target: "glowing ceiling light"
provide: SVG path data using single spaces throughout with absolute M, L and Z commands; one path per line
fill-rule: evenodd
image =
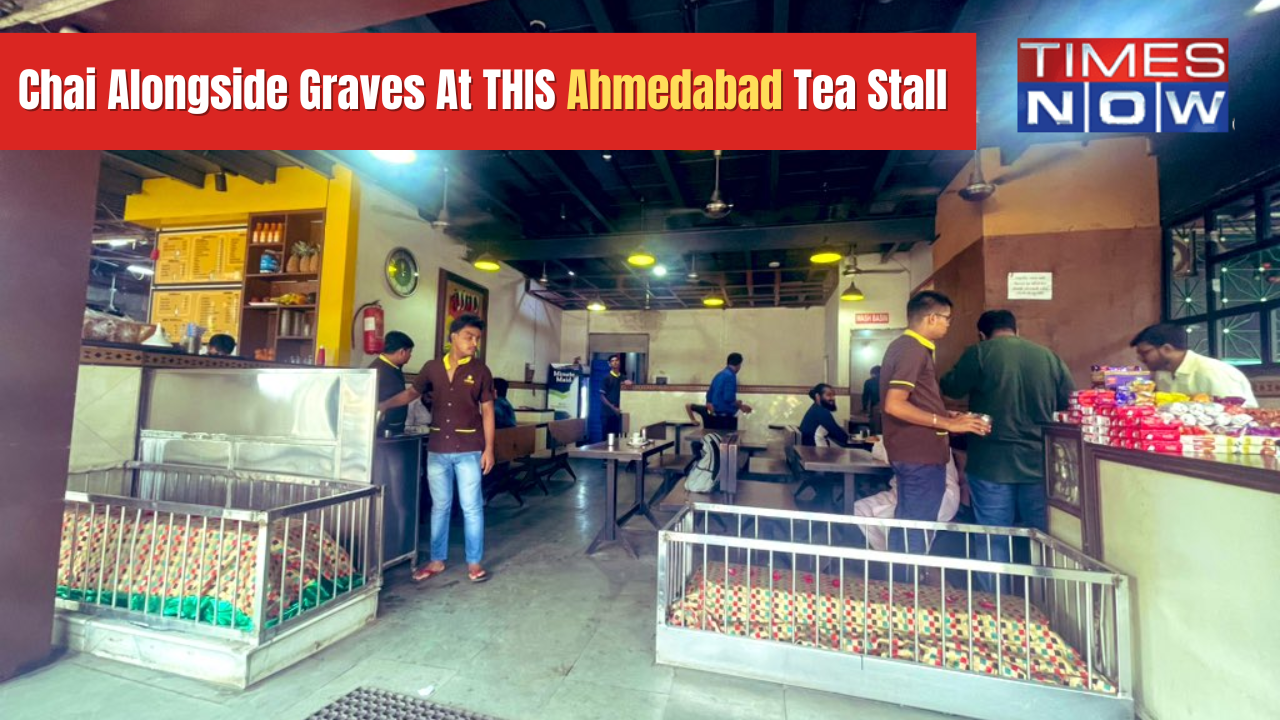
M 602 312 L 606 310 L 606 306 L 600 299 L 596 298 L 591 301 L 587 306 L 587 310 L 594 312 Z
M 154 269 L 146 266 L 134 264 L 127 267 L 127 271 L 134 273 L 141 276 L 149 276 L 154 275 Z
M 851 301 L 855 302 L 864 300 L 865 296 L 861 290 L 857 287 L 855 282 L 851 281 L 850 286 L 841 293 L 841 300 L 846 301 Z
M 1260 0 L 1253 9 L 1253 13 L 1261 13 L 1266 12 L 1280 8 L 1280 0 Z
M 725 301 L 721 296 L 709 295 L 702 299 L 703 305 L 709 307 L 720 307 L 725 305 Z
M 416 152 L 412 150 L 369 150 L 370 154 L 382 161 L 394 164 L 408 164 L 413 163 L 416 159 Z
M 811 262 L 818 264 L 829 264 L 836 263 L 843 259 L 843 255 L 835 250 L 828 248 L 823 248 L 816 251 L 810 258 Z
M 477 269 L 487 272 L 498 272 L 501 268 L 500 264 L 490 254 L 486 252 L 476 259 L 473 264 Z
M 656 265 L 653 269 L 653 274 L 658 277 L 664 277 L 667 273 L 667 269 L 662 265 Z
M 656 264 L 656 257 L 642 248 L 637 250 L 627 257 L 627 261 L 629 264 L 641 267 L 648 267 Z

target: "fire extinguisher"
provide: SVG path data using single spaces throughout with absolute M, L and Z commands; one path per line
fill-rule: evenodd
M 381 353 L 385 347 L 384 338 L 384 312 L 378 300 L 361 306 L 355 314 L 361 328 L 364 353 L 369 355 Z

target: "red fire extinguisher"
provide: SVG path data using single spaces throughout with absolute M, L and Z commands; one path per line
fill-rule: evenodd
M 369 355 L 381 353 L 385 347 L 384 338 L 384 312 L 378 300 L 361 306 L 356 315 L 359 320 L 362 333 L 364 353 Z

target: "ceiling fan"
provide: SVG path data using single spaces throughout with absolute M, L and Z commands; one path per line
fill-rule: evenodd
M 973 167 L 967 184 L 956 192 L 963 199 L 970 202 L 981 202 L 994 194 L 997 188 L 1038 172 L 1048 167 L 1062 162 L 1078 154 L 1080 149 L 1072 148 L 1058 148 L 1053 153 L 1041 157 L 1033 161 L 1023 163 L 1011 170 L 990 181 L 985 178 L 982 168 L 980 151 L 975 149 L 974 154 Z
M 906 268 L 884 269 L 863 269 L 859 268 L 856 254 L 850 254 L 850 264 L 845 269 L 843 274 L 847 276 L 869 274 L 899 274 L 907 272 Z
M 720 191 L 720 163 L 722 155 L 722 150 L 714 150 L 715 170 L 715 180 L 711 196 L 706 205 L 700 208 L 690 208 L 678 209 L 671 212 L 672 215 L 689 214 L 700 214 L 710 219 L 718 220 L 727 217 L 735 205 L 724 201 Z

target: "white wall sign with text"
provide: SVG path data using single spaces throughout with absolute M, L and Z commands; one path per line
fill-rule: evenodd
M 1014 300 L 1051 300 L 1053 296 L 1053 272 L 1010 272 L 1008 276 L 1008 286 L 1007 299 Z
M 890 314 L 886 312 L 882 313 L 855 313 L 855 323 L 860 325 L 865 324 L 889 324 L 890 320 Z

